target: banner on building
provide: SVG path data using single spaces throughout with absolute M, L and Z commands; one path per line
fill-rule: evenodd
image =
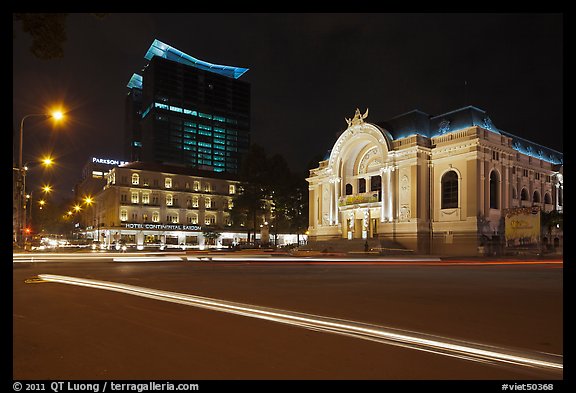
M 523 244 L 538 243 L 540 238 L 541 229 L 540 214 L 540 208 L 536 206 L 532 207 L 522 207 L 505 209 L 505 235 L 506 241 Z

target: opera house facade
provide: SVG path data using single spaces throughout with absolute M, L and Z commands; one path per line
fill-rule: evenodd
M 524 208 L 536 212 L 563 211 L 563 154 L 496 128 L 485 111 L 473 106 L 468 106 L 433 117 L 417 109 L 386 121 L 373 123 L 366 121 L 368 110 L 363 114 L 357 109 L 353 118 L 346 119 L 348 126 L 338 137 L 334 145 L 317 168 L 310 170 L 309 183 L 309 244 L 369 244 L 373 247 L 397 247 L 427 254 L 460 255 L 477 255 L 488 244 L 498 244 L 500 248 L 519 244 L 518 240 L 505 237 L 505 215 L 517 208 Z

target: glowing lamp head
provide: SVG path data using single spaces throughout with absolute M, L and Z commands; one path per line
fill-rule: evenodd
M 64 117 L 64 116 L 63 112 L 59 110 L 56 110 L 52 112 L 51 115 L 54 120 L 59 121 L 63 119 Z

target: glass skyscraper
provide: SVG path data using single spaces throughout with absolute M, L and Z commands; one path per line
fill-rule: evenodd
M 213 64 L 199 60 L 155 39 L 144 57 L 149 61 L 140 74 L 134 73 L 128 84 L 129 92 L 126 98 L 125 137 L 124 141 L 126 158 L 132 161 L 144 161 L 192 167 L 207 171 L 237 173 L 242 154 L 247 151 L 250 143 L 250 84 L 238 79 L 249 69 Z

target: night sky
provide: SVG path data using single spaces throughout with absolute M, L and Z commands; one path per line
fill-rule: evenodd
M 24 115 L 41 112 L 53 103 L 62 103 L 68 112 L 66 124 L 53 128 L 49 122 L 34 118 L 26 119 L 24 130 L 24 162 L 51 152 L 58 163 L 57 168 L 45 173 L 39 168 L 29 176 L 32 185 L 50 181 L 62 196 L 72 196 L 73 185 L 80 180 L 82 167 L 90 157 L 123 159 L 124 102 L 130 77 L 147 63 L 143 56 L 156 38 L 196 58 L 213 63 L 250 68 L 241 79 L 251 84 L 251 141 L 264 147 L 269 154 L 279 153 L 285 157 L 292 170 L 304 172 L 310 160 L 330 149 L 357 107 L 363 112 L 369 107 L 368 122 L 378 122 L 415 109 L 435 116 L 470 104 L 485 110 L 496 127 L 559 151 L 563 151 L 563 14 L 350 14 L 108 14 L 103 20 L 88 14 L 68 14 L 64 59 L 39 60 L 28 50 L 32 39 L 21 31 L 19 22 L 15 23 L 13 45 L 13 120 L 15 164 L 17 160 L 19 124 Z

